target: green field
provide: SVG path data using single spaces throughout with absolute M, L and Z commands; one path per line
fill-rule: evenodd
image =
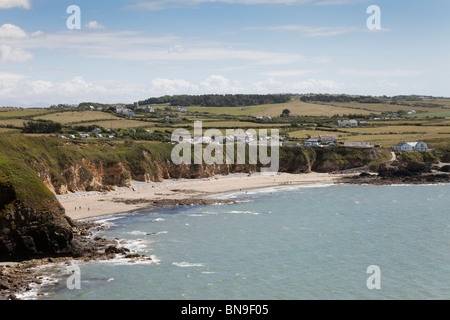
M 208 113 L 219 115 L 224 114 L 238 116 L 251 116 L 260 117 L 265 116 L 276 117 L 280 115 L 284 109 L 289 109 L 291 113 L 301 116 L 328 116 L 330 117 L 337 114 L 340 115 L 355 113 L 366 115 L 370 114 L 372 111 L 362 110 L 363 109 L 357 110 L 343 106 L 336 106 L 324 104 L 306 103 L 299 100 L 294 100 L 290 102 L 281 104 L 275 104 L 241 107 L 187 107 L 186 109 L 191 112 Z
M 441 112 L 434 112 L 422 113 L 413 115 L 409 115 L 408 117 L 413 118 L 424 119 L 438 117 L 450 118 L 450 111 L 443 111 Z
M 379 104 L 351 102 L 333 102 L 327 103 L 322 101 L 321 104 L 330 105 L 341 108 L 347 108 L 354 111 L 346 113 L 360 113 L 360 111 L 365 111 L 371 113 L 394 112 L 401 110 L 406 111 L 415 110 L 417 113 L 440 112 L 450 111 L 450 104 L 440 103 L 443 105 L 439 107 L 428 107 L 412 105 L 401 105 L 386 103 L 379 103 Z M 429 103 L 439 104 L 435 101 L 434 101 Z
M 32 117 L 46 114 L 52 112 L 51 110 L 45 109 L 26 109 L 6 108 L 0 108 L 0 119 L 6 119 L 19 118 Z
M 122 119 L 112 114 L 99 111 L 67 111 L 36 117 L 32 119 L 39 120 L 49 120 L 61 123 L 62 124 L 77 123 L 90 121 L 107 120 L 120 120 Z

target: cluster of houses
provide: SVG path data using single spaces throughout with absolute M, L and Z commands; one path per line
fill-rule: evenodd
M 235 133 L 223 136 L 203 136 L 197 139 L 195 139 L 191 136 L 180 137 L 178 143 L 203 144 L 209 145 L 213 144 L 222 145 L 222 144 L 233 143 L 235 142 L 248 145 L 252 144 L 268 144 L 282 146 L 283 141 L 287 141 L 287 138 L 273 137 L 266 136 L 257 138 L 259 137 L 254 136 L 252 132 L 248 131 L 243 133 Z
M 311 146 L 315 147 L 322 146 L 335 146 L 336 140 L 339 138 L 335 135 L 318 135 L 320 136 L 315 136 L 311 137 L 307 140 L 304 142 L 304 146 Z
M 136 116 L 136 110 L 140 109 L 139 108 L 139 104 L 135 102 L 134 106 L 134 110 L 129 109 L 124 106 L 120 106 L 116 107 L 116 113 L 119 114 L 131 117 Z M 147 106 L 141 109 L 144 114 L 155 113 L 155 108 L 151 106 Z M 181 107 L 177 107 L 177 111 L 180 112 L 187 112 L 186 108 Z
M 136 115 L 133 110 L 123 107 L 125 106 L 121 106 L 116 108 L 116 113 L 118 114 L 127 116 L 131 117 Z
M 318 147 L 335 146 L 338 139 L 339 138 L 335 135 L 318 135 L 320 136 L 315 136 L 311 137 L 305 141 L 303 145 L 305 146 Z M 375 147 L 372 143 L 368 142 L 353 142 L 345 141 L 344 143 L 344 147 L 365 148 L 373 148 Z

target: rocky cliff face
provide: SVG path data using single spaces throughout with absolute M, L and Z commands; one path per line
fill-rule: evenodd
M 34 165 L 42 182 L 55 194 L 64 194 L 83 191 L 107 191 L 117 187 L 130 186 L 133 180 L 147 182 L 161 182 L 166 179 L 195 179 L 212 177 L 216 175 L 226 175 L 232 173 L 246 173 L 261 170 L 259 165 L 202 164 L 180 165 L 175 165 L 168 159 L 156 159 L 144 151 L 141 155 L 139 162 L 122 160 L 117 162 L 98 160 L 90 160 L 86 158 L 65 165 L 58 169 L 59 175 L 55 177 L 54 171 L 43 165 Z M 292 148 L 281 155 L 279 171 L 291 173 L 330 172 L 363 166 L 381 157 L 381 150 L 336 149 L 331 152 L 324 148 L 314 149 Z
M 45 256 L 57 256 L 73 254 L 75 248 L 73 247 L 71 242 L 73 238 L 72 227 L 64 214 L 64 209 L 56 204 L 54 209 L 49 209 L 43 212 L 34 209 L 21 202 L 16 202 L 4 211 L 2 219 L 0 219 L 0 261 L 20 260 Z
M 121 162 L 107 164 L 101 161 L 91 161 L 86 159 L 82 159 L 81 163 L 74 163 L 61 170 L 65 178 L 63 182 L 53 179 L 48 168 L 41 169 L 38 173 L 39 177 L 49 190 L 58 195 L 66 194 L 75 192 L 94 191 L 107 191 L 112 190 L 116 187 L 130 186 L 133 180 L 145 182 L 161 182 L 167 179 L 195 179 L 212 177 L 216 175 L 226 175 L 232 172 L 250 172 L 253 168 L 245 165 L 234 166 L 222 164 L 203 165 L 188 165 L 184 164 L 180 165 L 175 165 L 170 161 L 153 161 L 156 170 L 145 172 L 137 171 L 132 165 Z
M 46 256 L 55 256 L 73 253 L 75 248 L 72 244 L 72 221 L 64 215 L 64 210 L 56 198 L 44 185 L 33 170 L 22 163 L 0 157 L 0 203 L 0 261 L 7 261 Z

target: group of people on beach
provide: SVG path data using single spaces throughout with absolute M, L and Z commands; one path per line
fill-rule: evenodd
M 80 210 L 83 208 L 80 206 L 78 208 Z M 75 212 L 77 210 L 77 207 L 75 207 Z M 90 208 L 88 208 L 88 211 L 90 211 Z

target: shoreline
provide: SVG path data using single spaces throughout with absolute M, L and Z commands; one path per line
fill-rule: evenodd
M 281 186 L 326 183 L 339 183 L 342 178 L 352 176 L 352 174 L 313 173 L 303 174 L 274 173 L 275 174 L 254 173 L 250 174 L 233 174 L 201 179 L 190 179 L 168 180 L 161 182 L 148 183 L 133 181 L 132 187 L 121 187 L 109 192 L 85 192 L 56 196 L 66 211 L 66 215 L 74 220 L 84 220 L 119 214 L 124 214 L 156 207 L 181 204 L 204 204 L 197 202 L 201 200 L 212 199 L 214 195 L 231 192 Z
M 198 205 L 208 205 L 218 203 L 229 204 L 241 202 L 222 197 L 223 194 L 276 187 L 325 184 L 350 184 L 381 185 L 372 182 L 377 181 L 374 175 L 368 178 L 346 173 L 323 173 L 293 174 L 283 173 L 267 174 L 255 173 L 250 175 L 246 174 L 237 174 L 201 179 L 190 179 L 168 180 L 163 182 L 149 183 L 134 181 L 131 187 L 122 187 L 105 193 L 101 192 L 81 192 L 58 196 L 59 201 L 68 210 L 67 215 L 76 222 L 78 231 L 76 237 L 78 242 L 84 243 L 85 249 L 90 254 L 77 257 L 62 257 L 35 259 L 27 261 L 0 264 L 0 279 L 8 280 L 0 283 L 0 300 L 19 299 L 36 299 L 45 294 L 41 291 L 52 284 L 44 280 L 55 280 L 48 277 L 39 267 L 60 264 L 66 267 L 71 265 L 77 261 L 109 260 L 121 257 L 128 263 L 158 263 L 151 257 L 143 256 L 127 248 L 123 240 L 93 237 L 93 228 L 103 228 L 104 226 L 95 221 L 105 217 L 112 217 L 131 213 L 141 210 L 146 210 L 173 206 Z M 412 185 L 416 183 L 402 181 L 401 185 Z M 383 183 L 382 185 L 394 185 L 396 183 Z M 75 204 L 79 205 L 75 211 Z M 8 285 L 8 282 L 16 285 Z

